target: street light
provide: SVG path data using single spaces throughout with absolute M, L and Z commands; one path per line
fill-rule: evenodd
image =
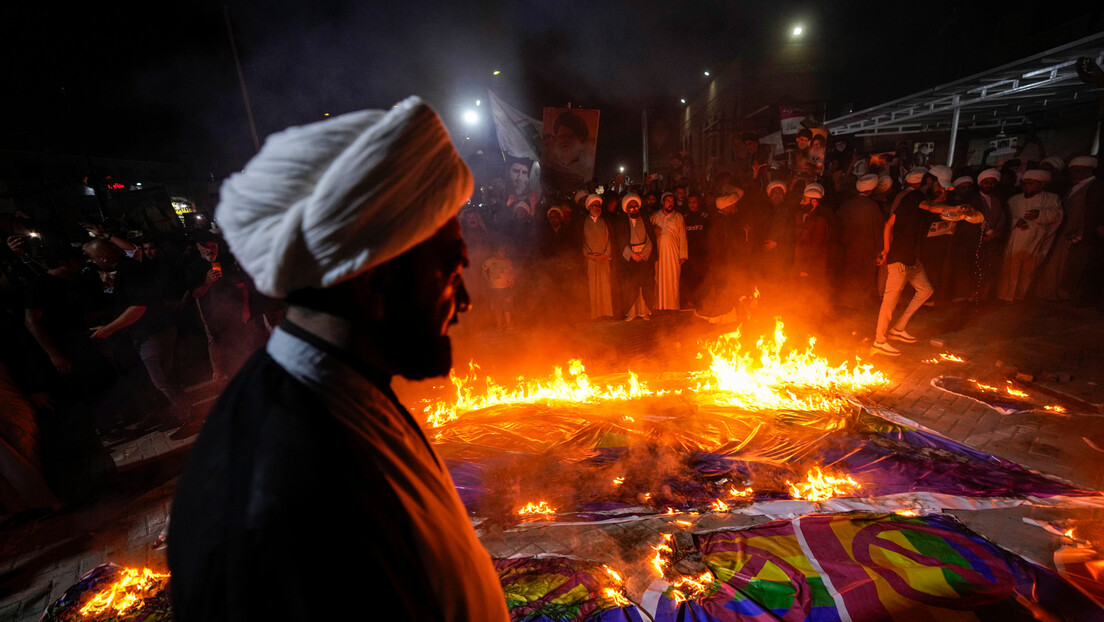
M 680 102 L 683 104 L 686 104 L 687 102 L 685 98 L 680 98 Z
M 499 70 L 494 70 L 492 73 L 493 76 L 497 76 L 500 75 L 501 71 Z
M 706 70 L 703 72 L 706 77 L 710 76 L 710 71 L 708 70 Z
M 803 26 L 799 25 L 795 25 L 792 32 L 793 37 L 797 38 L 802 36 L 804 32 Z
M 465 124 L 473 126 L 478 124 L 479 120 L 479 115 L 473 110 L 467 110 L 462 114 L 462 119 Z

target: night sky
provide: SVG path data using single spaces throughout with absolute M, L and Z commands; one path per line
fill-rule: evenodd
M 413 93 L 428 99 L 456 132 L 462 132 L 459 115 L 490 87 L 519 108 L 539 117 L 542 106 L 576 105 L 603 110 L 598 163 L 638 151 L 641 109 L 670 106 L 702 84 L 701 70 L 740 56 L 750 60 L 770 56 L 785 40 L 794 23 L 804 24 L 834 105 L 858 109 L 995 66 L 1104 29 L 1102 9 L 1083 4 L 939 2 L 885 3 L 895 9 L 876 10 L 871 2 L 591 2 L 377 2 L 276 0 L 267 2 L 230 2 L 228 6 L 260 137 L 284 127 L 366 107 L 384 108 Z M 227 35 L 223 3 L 200 0 L 195 2 L 91 4 L 73 8 L 51 3 L 17 3 L 7 8 L 2 44 L 6 61 L 0 128 L 0 148 L 186 163 L 190 174 L 219 178 L 243 165 L 253 151 Z

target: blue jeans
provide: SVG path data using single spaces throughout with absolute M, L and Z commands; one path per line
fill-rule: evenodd
M 186 422 L 191 416 L 190 405 L 185 394 L 169 376 L 173 367 L 177 334 L 174 326 L 139 340 L 135 340 L 135 346 L 154 387 L 164 395 L 170 403 L 173 417 L 181 422 Z

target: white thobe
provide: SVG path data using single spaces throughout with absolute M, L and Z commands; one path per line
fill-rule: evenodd
M 1008 200 L 1012 226 L 1010 232 L 998 294 L 999 298 L 1006 301 L 1017 300 L 1024 298 L 1030 286 L 1036 268 L 1045 257 L 1053 241 L 1054 235 L 1061 222 L 1063 213 L 1060 199 L 1056 194 L 1043 191 L 1031 197 L 1026 197 L 1021 193 Z M 1029 221 L 1024 220 L 1024 215 L 1031 210 L 1039 210 L 1039 215 L 1035 220 Z M 1025 229 L 1016 226 L 1022 219 L 1027 225 Z
M 658 250 L 656 274 L 656 309 L 675 310 L 680 309 L 679 298 L 679 283 L 682 261 L 688 258 L 688 253 L 685 222 L 681 213 L 674 211 L 667 213 L 661 210 L 652 215 L 651 222 L 657 229 L 657 244 Z

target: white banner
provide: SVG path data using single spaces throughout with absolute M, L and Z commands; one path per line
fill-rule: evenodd
M 527 158 L 536 162 L 540 156 L 543 125 L 541 121 L 525 114 L 499 99 L 492 91 L 488 90 L 491 111 L 500 148 L 507 156 Z

